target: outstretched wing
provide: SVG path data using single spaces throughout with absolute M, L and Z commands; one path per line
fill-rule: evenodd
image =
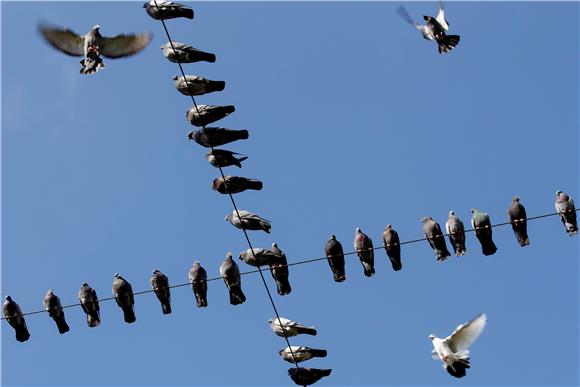
M 445 31 L 448 31 L 449 27 L 449 25 L 447 21 L 445 19 L 444 8 L 443 1 L 440 0 L 440 4 L 438 13 L 436 17 L 437 22 L 438 22 Z
M 122 34 L 109 38 L 103 38 L 101 45 L 101 54 L 106 57 L 111 58 L 119 58 L 133 55 L 141 51 L 150 43 L 151 35 L 147 34 L 127 35 Z
M 78 35 L 69 29 L 63 29 L 56 27 L 45 25 L 40 25 L 39 30 L 47 42 L 56 49 L 68 55 L 75 56 L 84 56 L 84 38 Z
M 459 352 L 467 350 L 471 345 L 479 336 L 482 332 L 486 324 L 487 319 L 485 314 L 480 314 L 472 320 L 462 324 L 457 327 L 450 336 L 448 336 L 445 340 L 450 348 L 455 352 Z

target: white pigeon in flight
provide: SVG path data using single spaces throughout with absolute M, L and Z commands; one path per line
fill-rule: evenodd
M 470 354 L 468 349 L 471 345 L 479 336 L 483 330 L 486 324 L 487 318 L 485 314 L 481 314 L 473 319 L 458 326 L 451 334 L 443 340 L 432 334 L 428 336 L 432 341 L 433 346 L 432 355 L 435 360 L 441 360 L 443 363 L 443 367 L 448 373 L 457 378 L 460 378 L 466 375 L 466 369 L 470 368 Z

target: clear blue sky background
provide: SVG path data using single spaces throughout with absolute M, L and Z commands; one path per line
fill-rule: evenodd
M 578 155 L 579 3 L 447 3 L 447 18 L 462 40 L 456 50 L 444 56 L 394 13 L 399 2 L 345 3 L 195 3 L 196 19 L 167 21 L 174 39 L 217 54 L 217 62 L 185 65 L 187 73 L 227 82 L 224 92 L 198 97 L 198 103 L 235 104 L 236 112 L 218 124 L 250 131 L 250 139 L 224 147 L 250 156 L 242 168 L 225 172 L 264 180 L 264 191 L 236 194 L 240 208 L 257 212 L 272 221 L 272 234 L 251 232 L 253 245 L 265 247 L 276 241 L 291 261 L 323 256 L 323 245 L 333 232 L 349 252 L 358 225 L 379 245 L 384 226 L 391 222 L 404 241 L 422 237 L 420 217 L 431 215 L 443 225 L 451 208 L 468 224 L 472 206 L 488 212 L 493 222 L 503 222 L 513 195 L 519 195 L 530 216 L 554 211 L 554 191 L 561 189 L 580 201 Z M 223 220 L 232 209 L 228 198 L 209 189 L 218 172 L 204 160 L 205 150 L 185 138 L 192 126 L 183 118 L 192 101 L 175 91 L 171 78 L 179 68 L 162 57 L 159 47 L 167 41 L 160 22 L 149 19 L 139 2 L 43 3 L 2 2 L 2 295 L 11 294 L 25 311 L 38 310 L 49 287 L 67 304 L 76 302 L 78 287 L 86 280 L 103 297 L 110 297 L 113 274 L 119 271 L 138 291 L 148 289 L 152 269 L 165 271 L 173 284 L 185 282 L 192 262 L 198 259 L 213 278 L 227 251 L 238 253 L 247 248 L 242 233 Z M 484 258 L 473 234 L 468 234 L 468 255 L 438 264 L 426 242 L 403 246 L 403 271 L 394 274 L 383 250 L 376 252 L 376 277 L 366 278 L 355 255 L 347 260 L 347 282 L 335 284 L 326 261 L 291 268 L 292 295 L 274 298 L 282 315 L 318 327 L 319 336 L 291 338 L 292 344 L 328 349 L 328 358 L 308 361 L 305 366 L 334 369 L 319 385 L 579 385 L 579 238 L 569 238 L 556 216 L 529 223 L 531 246 L 520 248 L 509 226 L 493 230 L 498 253 Z M 27 317 L 31 340 L 18 344 L 11 328 L 2 321 L 2 385 L 293 385 L 286 373 L 289 366 L 276 355 L 286 343 L 270 331 L 267 320 L 274 315 L 258 274 L 242 277 L 247 303 L 233 307 L 221 280 L 209 284 L 209 308 L 197 309 L 189 286 L 172 290 L 173 314 L 164 316 L 153 293 L 136 297 L 136 324 L 123 323 L 121 310 L 111 301 L 101 303 L 102 326 L 89 330 L 80 307 L 65 310 L 71 331 L 61 336 L 46 314 Z M 67 57 L 44 44 L 36 29 L 42 19 L 84 33 L 97 22 L 103 34 L 150 31 L 155 37 L 145 52 L 126 60 L 104 60 L 108 67 L 92 77 L 78 74 L 80 58 Z M 472 349 L 473 367 L 463 380 L 454 380 L 431 357 L 430 333 L 446 336 L 460 323 L 484 311 L 489 325 Z M 414 18 L 436 14 L 437 2 L 405 4 Z

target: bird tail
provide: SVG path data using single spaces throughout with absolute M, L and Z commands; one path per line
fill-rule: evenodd
M 99 313 L 97 311 L 93 312 L 95 313 L 87 314 L 87 323 L 89 327 L 95 327 L 101 324 Z
M 64 318 L 64 317 L 60 318 L 55 320 L 55 321 L 58 328 L 60 334 L 63 334 L 69 331 L 70 329 Z
M 229 291 L 230 299 L 230 304 L 233 305 L 237 305 L 245 302 L 246 298 L 240 286 L 232 286 Z
M 331 374 L 332 370 L 333 369 L 319 369 L 319 376 L 324 377 L 329 376 Z
M 248 179 L 247 184 L 247 189 L 256 190 L 260 190 L 263 188 L 263 184 L 261 181 L 252 179 Z
M 310 352 L 311 353 L 313 357 L 325 357 L 327 356 L 327 352 L 326 350 L 316 349 L 311 349 Z
M 164 301 L 166 302 L 162 302 L 162 308 L 163 314 L 171 314 L 172 311 L 170 301 L 168 300 Z
M 370 263 L 361 261 L 362 264 L 364 269 L 364 275 L 368 277 L 372 277 L 375 273 L 375 271 L 374 266 Z
M 30 334 L 26 326 L 24 325 L 16 327 L 15 329 L 16 331 L 16 340 L 20 342 L 24 342 L 28 340 L 30 338 Z
M 232 141 L 240 140 L 249 138 L 249 134 L 248 130 L 242 129 L 244 130 L 237 130 L 232 133 L 232 136 L 233 140 Z M 242 158 L 238 159 L 242 162 Z M 245 158 L 243 159 L 244 161 L 245 159 Z
M 445 245 L 443 248 L 437 248 L 436 247 L 435 252 L 437 259 L 437 261 L 443 261 L 450 257 L 450 254 Z
M 516 238 L 521 247 L 523 247 L 530 244 L 529 238 L 526 232 L 522 230 L 523 231 L 515 231 Z
M 344 268 L 340 269 L 335 268 L 333 271 L 333 275 L 335 283 L 336 282 L 342 282 L 346 280 L 346 277 Z
M 264 220 L 260 220 L 260 225 L 263 231 L 267 232 L 265 233 L 270 233 L 271 227 L 271 225 L 268 221 Z
M 491 238 L 489 238 L 489 239 L 486 243 L 482 243 L 482 253 L 487 256 L 492 255 L 497 251 L 497 247 L 496 246 Z
M 199 60 L 211 63 L 213 63 L 216 61 L 216 57 L 214 54 L 210 53 L 202 52 L 198 52 Z
M 132 323 L 136 321 L 136 317 L 132 305 L 130 305 L 126 307 L 123 307 L 124 321 L 127 323 Z
M 242 167 L 241 162 L 247 159 L 248 157 L 249 156 L 245 156 L 235 159 L 235 165 L 239 167 L 240 168 Z
M 438 45 L 438 49 L 440 54 L 445 53 L 453 49 L 458 44 L 460 40 L 460 36 L 458 35 L 445 35 L 445 36 L 437 40 Z
M 313 335 L 313 336 L 317 335 L 317 330 L 313 327 L 311 327 L 297 326 L 296 329 L 297 334 L 302 334 Z
M 174 17 L 181 17 L 189 19 L 193 19 L 194 17 L 194 13 L 193 9 L 189 8 L 178 8 L 176 11 L 176 16 Z
M 211 81 L 207 86 L 207 92 L 213 92 L 220 91 L 224 90 L 225 86 L 225 81 Z
M 400 271 L 402 268 L 402 264 L 400 258 L 398 259 L 389 257 L 392 265 L 393 270 L 396 271 Z
M 205 298 L 200 295 L 196 297 L 197 303 L 197 307 L 207 307 L 208 305 L 207 299 Z
M 278 294 L 282 296 L 290 294 L 292 289 L 288 279 L 286 278 L 283 278 L 276 280 L 277 286 L 277 290 Z

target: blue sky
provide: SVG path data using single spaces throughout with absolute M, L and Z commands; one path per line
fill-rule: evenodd
M 468 224 L 472 206 L 488 212 L 493 223 L 503 222 L 513 195 L 519 195 L 530 216 L 553 212 L 554 192 L 559 188 L 578 199 L 579 3 L 449 2 L 445 5 L 452 32 L 462 35 L 458 49 L 444 56 L 394 13 L 399 2 L 252 2 L 198 2 L 195 20 L 170 20 L 167 24 L 174 39 L 217 54 L 217 63 L 186 64 L 186 73 L 226 82 L 226 90 L 197 98 L 198 103 L 236 105 L 236 112 L 219 122 L 220 126 L 250 130 L 250 139 L 223 147 L 250 156 L 241 170 L 229 168 L 225 173 L 262 179 L 265 189 L 235 195 L 239 208 L 257 212 L 272 221 L 272 234 L 250 233 L 254 246 L 267 247 L 276 241 L 291 262 L 321 256 L 329 234 L 335 234 L 349 252 L 357 225 L 379 245 L 384 226 L 391 222 L 403 241 L 422 237 L 420 217 L 430 215 L 443 225 L 451 208 Z M 247 248 L 243 234 L 223 220 L 232 207 L 228 198 L 209 189 L 218 172 L 204 160 L 205 150 L 185 138 L 192 126 L 183 118 L 192 101 L 175 91 L 171 77 L 180 70 L 162 57 L 159 47 L 167 41 L 160 22 L 149 19 L 139 2 L 38 3 L 2 1 L 2 295 L 10 294 L 25 311 L 38 310 L 49 287 L 67 304 L 76 302 L 78 287 L 86 280 L 101 297 L 109 297 L 114 273 L 119 272 L 139 291 L 148 289 L 152 269 L 166 272 L 172 284 L 186 282 L 189 266 L 198 259 L 213 278 L 228 250 L 236 255 Z M 568 238 L 560 221 L 554 217 L 529 223 L 530 247 L 520 248 L 509 226 L 493 230 L 498 253 L 484 258 L 474 234 L 468 234 L 467 256 L 438 263 L 426 242 L 403 246 L 403 270 L 394 274 L 383 250 L 376 251 L 376 276 L 366 279 L 356 256 L 347 260 L 347 281 L 335 284 L 326 261 L 291 268 L 292 295 L 274 298 L 282 316 L 318 327 L 319 335 L 291 339 L 292 344 L 328 349 L 328 358 L 308 361 L 305 366 L 334 369 L 319 385 L 579 385 L 579 238 Z M 247 303 L 231 307 L 222 281 L 209 283 L 208 309 L 196 309 L 190 287 L 172 290 L 173 313 L 164 317 L 154 294 L 136 296 L 136 324 L 123 323 L 121 310 L 112 302 L 101 303 L 102 326 L 89 330 L 80 307 L 65 310 L 71 331 L 61 336 L 46 314 L 27 317 L 32 339 L 23 344 L 15 341 L 12 328 L 2 322 L 2 385 L 85 385 L 293 385 L 286 373 L 290 365 L 277 357 L 285 341 L 272 334 L 266 321 L 274 315 L 258 274 L 241 279 Z M 83 33 L 98 22 L 104 35 L 148 31 L 155 35 L 146 51 L 130 59 L 104 60 L 108 67 L 93 76 L 80 76 L 78 60 L 47 47 L 37 32 L 37 22 L 46 21 Z M 442 336 L 482 311 L 488 315 L 488 326 L 472 349 L 472 368 L 463 380 L 452 379 L 430 355 L 430 332 Z M 405 4 L 414 19 L 437 13 L 437 2 Z M 269 273 L 265 273 L 270 289 L 276 293 Z

